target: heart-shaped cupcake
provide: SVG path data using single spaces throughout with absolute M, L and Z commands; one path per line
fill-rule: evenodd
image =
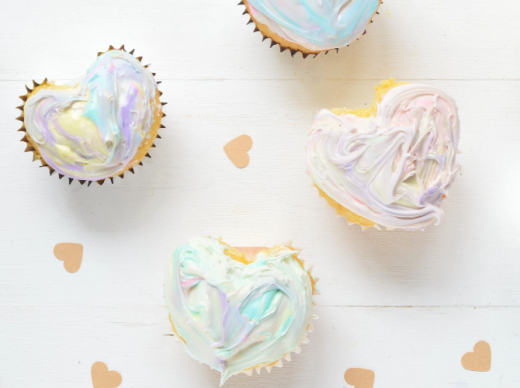
M 288 49 L 294 57 L 295 52 L 301 52 L 305 59 L 309 54 L 317 55 L 322 52 L 346 46 L 366 32 L 367 25 L 371 22 L 381 3 L 381 0 L 337 0 L 333 1 L 283 0 L 243 0 L 239 3 L 246 6 L 244 13 L 248 13 L 251 18 L 249 23 L 254 22 L 256 26 L 255 31 L 260 31 L 265 39 L 270 38 L 272 42 L 271 47 L 278 43 L 282 52 Z
M 250 375 L 255 367 L 259 373 L 262 366 L 269 370 L 274 365 L 281 366 L 281 358 L 290 359 L 290 352 L 300 352 L 300 344 L 308 342 L 306 334 L 312 328 L 311 319 L 316 318 L 313 314 L 314 304 L 312 300 L 315 281 L 305 269 L 294 248 L 284 245 L 262 250 L 253 257 L 253 261 L 237 250 L 217 239 L 200 237 L 189 240 L 188 244 L 178 248 L 168 263 L 165 284 L 165 299 L 174 331 L 184 344 L 186 350 L 194 358 L 221 372 L 221 385 L 233 375 L 243 372 Z
M 357 223 L 366 228 L 379 224 L 388 228 L 421 229 L 432 223 L 439 224 L 443 217 L 443 212 L 439 207 L 460 169 L 456 162 L 460 128 L 457 106 L 452 98 L 437 88 L 421 84 L 398 84 L 391 80 L 384 81 L 376 89 L 378 94 L 372 108 L 354 111 L 344 110 L 321 110 L 315 119 L 308 137 L 307 150 L 307 162 L 308 172 L 321 194 L 337 211 L 351 222 Z
M 28 89 L 28 95 L 20 97 L 26 102 L 20 107 L 22 114 L 19 118 L 25 125 L 20 129 L 26 132 L 26 136 L 21 140 L 28 143 L 26 151 L 34 151 L 35 160 L 41 160 L 43 166 L 48 166 L 51 172 L 57 171 L 61 177 L 66 176 L 71 179 L 77 179 L 82 183 L 96 181 L 102 185 L 105 178 L 122 177 L 145 157 L 157 136 L 158 129 L 161 127 L 162 105 L 159 98 L 161 94 L 151 72 L 141 64 L 141 57 L 137 58 L 124 50 L 124 46 L 116 50 L 111 46 L 106 53 L 99 53 L 98 58 L 80 81 L 65 85 L 58 85 L 46 80 L 41 84 L 36 84 L 33 90 Z

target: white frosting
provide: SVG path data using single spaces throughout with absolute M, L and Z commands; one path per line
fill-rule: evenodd
M 113 50 L 100 55 L 77 87 L 68 87 L 62 90 L 54 88 L 40 89 L 29 98 L 24 106 L 25 124 L 28 133 L 46 163 L 60 174 L 76 179 L 94 181 L 114 176 L 128 168 L 143 140 L 150 135 L 157 111 L 156 96 L 157 86 L 151 73 L 131 54 L 118 50 Z
M 439 207 L 460 169 L 456 162 L 460 126 L 457 107 L 453 99 L 445 93 L 429 85 L 417 84 L 407 84 L 392 89 L 382 98 L 376 117 L 362 118 L 352 114 L 337 115 L 328 110 L 321 110 L 315 119 L 308 137 L 307 151 L 308 173 L 318 188 L 339 204 L 355 213 L 376 223 L 390 228 L 421 229 L 434 222 L 438 224 L 443 219 L 443 212 Z
M 295 257 L 297 252 L 288 247 L 282 246 L 270 255 L 260 252 L 254 262 L 246 265 L 229 257 L 224 253 L 229 247 L 217 239 L 200 237 L 191 239 L 187 245 L 179 247 L 168 262 L 165 284 L 165 301 L 173 324 L 179 336 L 183 339 L 187 353 L 222 373 L 221 384 L 231 376 L 249 368 L 266 366 L 281 359 L 285 355 L 299 347 L 304 339 L 313 315 L 312 293 L 313 289 L 310 276 Z
M 251 15 L 260 23 L 266 25 L 270 30 L 288 41 L 296 43 L 312 51 L 322 51 L 345 46 L 362 35 L 365 31 L 367 26 L 380 4 L 380 0 L 247 0 Z

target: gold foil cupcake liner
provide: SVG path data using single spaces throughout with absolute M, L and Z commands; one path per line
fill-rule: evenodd
M 255 23 L 255 27 L 254 32 L 260 32 L 263 37 L 262 42 L 267 39 L 271 39 L 270 48 L 277 45 L 279 46 L 280 52 L 289 51 L 292 57 L 298 52 L 302 54 L 303 59 L 306 59 L 311 54 L 315 59 L 322 51 L 326 56 L 330 50 L 338 52 L 340 48 L 325 50 L 310 50 L 296 43 L 290 42 L 277 34 L 269 30 L 267 26 L 260 23 L 255 19 L 251 13 L 248 2 L 248 0 L 242 0 L 237 5 L 244 5 L 245 9 L 242 15 L 248 14 L 250 18 L 247 24 Z M 373 22 L 373 18 L 377 13 L 379 16 L 379 7 L 384 3 L 380 0 L 378 8 L 367 25 Z M 366 28 L 362 35 L 367 34 Z M 359 38 L 355 39 L 359 41 Z M 349 47 L 350 44 L 346 46 Z
M 119 177 L 124 180 L 124 174 L 128 171 L 135 175 L 134 166 L 143 164 L 142 160 L 146 157 L 151 158 L 150 149 L 157 147 L 154 143 L 156 139 L 162 139 L 158 132 L 159 129 L 167 128 L 162 123 L 162 118 L 166 116 L 161 108 L 168 103 L 161 102 L 160 97 L 163 93 L 157 88 L 156 98 L 157 106 L 155 114 L 156 118 L 152 127 L 152 136 L 148 139 L 144 138 L 135 155 L 144 154 L 139 158 L 135 158 L 131 160 L 127 167 L 123 171 L 108 178 L 92 181 L 93 180 L 82 180 L 75 178 L 69 178 L 69 186 L 75 179 L 83 186 L 87 181 L 89 186 L 94 182 L 102 185 L 108 179 L 114 184 L 114 177 Z M 47 164 L 39 151 L 37 146 L 35 145 L 27 132 L 25 125 L 24 108 L 29 97 L 34 93 L 41 89 L 51 88 L 55 85 L 53 81 L 49 82 L 46 77 L 43 82 L 40 84 L 33 80 L 33 87 L 32 89 L 25 85 L 27 93 L 19 97 L 24 103 L 16 108 L 22 112 L 16 119 L 22 122 L 22 127 L 17 131 L 26 132 L 21 141 L 27 144 L 26 148 L 23 152 L 33 152 L 33 161 L 41 161 L 41 167 L 48 167 L 51 177 L 55 171 L 49 164 Z M 110 45 L 107 51 L 103 52 L 98 52 L 97 57 L 109 51 L 122 51 L 127 52 L 123 44 L 119 49 Z M 58 174 L 60 180 L 66 175 Z M 141 63 L 143 57 L 136 57 Z M 148 68 L 151 64 L 143 65 L 144 68 Z M 135 49 L 128 53 L 134 55 Z M 155 80 L 156 73 L 151 73 Z M 156 81 L 158 86 L 162 81 Z M 154 125 L 158 127 L 153 131 Z

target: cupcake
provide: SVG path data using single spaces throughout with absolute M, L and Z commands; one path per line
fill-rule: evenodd
M 221 385 L 231 376 L 241 373 L 251 375 L 255 368 L 258 374 L 263 366 L 269 373 L 273 366 L 283 367 L 283 359 L 290 361 L 290 352 L 299 353 L 301 343 L 308 343 L 307 332 L 312 330 L 311 320 L 317 318 L 313 313 L 315 305 L 311 296 L 316 293 L 315 280 L 304 268 L 303 261 L 298 258 L 298 251 L 289 245 L 281 245 L 270 248 L 234 248 L 220 240 L 209 237 L 192 238 L 187 245 L 179 247 L 168 262 L 165 283 L 165 300 L 174 332 L 191 356 L 221 373 Z
M 389 229 L 399 228 L 409 230 L 423 229 L 432 223 L 439 224 L 444 214 L 440 206 L 461 168 L 456 162 L 459 139 L 460 125 L 457 106 L 451 96 L 432 86 L 415 83 L 398 83 L 391 79 L 376 86 L 376 97 L 370 108 L 353 110 L 345 109 L 321 110 L 315 118 L 307 140 L 307 171 L 319 192 L 336 211 L 351 223 L 359 224 L 363 229 L 384 226 Z
M 115 175 L 123 178 L 126 171 L 134 172 L 134 166 L 141 163 L 145 156 L 150 157 L 149 151 L 158 135 L 159 128 L 165 128 L 160 124 L 163 115 L 160 97 L 161 93 L 152 73 L 141 62 L 142 57 L 134 57 L 132 52 L 126 52 L 123 45 L 119 50 L 111 46 L 107 52 L 98 54 L 98 58 L 88 70 L 86 75 L 76 82 L 63 85 L 45 80 L 41 85 L 34 82 L 34 89 L 27 88 L 28 94 L 20 97 L 25 103 L 18 108 L 23 111 L 18 119 L 24 123 L 20 130 L 26 132 L 22 141 L 27 143 L 26 153 L 31 150 L 34 154 L 34 160 L 38 160 L 52 172 L 57 171 L 61 179 L 64 175 L 69 178 L 69 184 L 76 178 L 82 184 L 96 182 L 101 185 L 107 177 L 113 182 Z
M 240 4 L 244 4 L 246 8 L 244 12 L 250 15 L 249 23 L 254 22 L 256 26 L 255 31 L 260 31 L 265 41 L 268 37 L 272 40 L 271 47 L 278 43 L 282 52 L 288 49 L 294 57 L 295 52 L 301 52 L 304 58 L 311 54 L 316 56 L 320 53 L 346 46 L 365 33 L 368 25 L 381 4 L 381 0 L 339 0 L 334 2 L 313 0 L 242 0 Z

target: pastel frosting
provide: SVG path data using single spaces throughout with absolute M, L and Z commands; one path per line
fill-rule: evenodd
M 432 223 L 440 223 L 444 214 L 440 205 L 460 170 L 456 162 L 459 139 L 460 125 L 457 107 L 454 100 L 441 90 L 428 85 L 413 83 L 395 87 L 386 93 L 377 107 L 377 115 L 369 117 L 360 117 L 354 114 L 337 114 L 325 109 L 320 111 L 313 122 L 307 145 L 307 171 L 320 191 L 328 199 L 362 217 L 389 228 L 421 229 Z
M 380 0 L 247 0 L 251 14 L 258 22 L 267 26 L 271 31 L 288 40 L 313 51 L 322 51 L 345 46 L 362 35 L 365 31 L 368 24 L 380 5 Z
M 152 126 L 162 107 L 156 99 L 158 89 L 152 74 L 132 55 L 124 51 L 113 50 L 100 55 L 77 85 L 63 85 L 47 84 L 41 86 L 31 94 L 24 107 L 25 126 L 28 134 L 46 163 L 59 173 L 71 178 L 93 181 L 114 176 L 128 168 L 144 139 L 150 136 Z
M 165 283 L 165 300 L 175 332 L 181 338 L 188 353 L 194 358 L 221 372 L 221 385 L 233 374 L 250 371 L 254 368 L 269 367 L 292 351 L 299 352 L 300 343 L 307 342 L 306 337 L 313 314 L 313 280 L 305 270 L 294 249 L 287 246 L 280 246 L 258 253 L 254 261 L 246 264 L 235 249 L 219 240 L 209 237 L 192 238 L 187 245 L 180 246 L 168 262 Z

